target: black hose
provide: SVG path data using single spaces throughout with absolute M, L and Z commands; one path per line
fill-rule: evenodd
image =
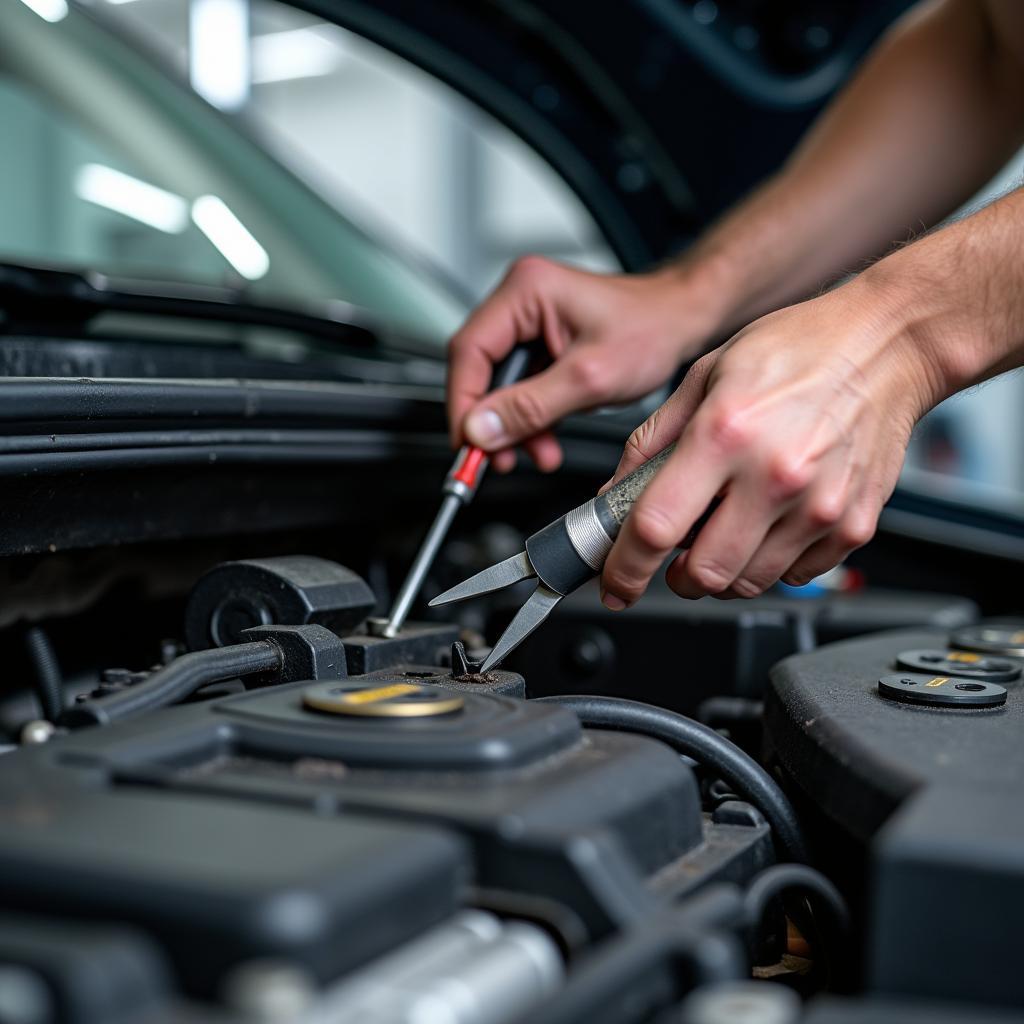
M 771 902 L 789 890 L 795 890 L 806 899 L 787 905 L 787 912 L 811 943 L 816 959 L 820 957 L 826 966 L 829 977 L 833 977 L 846 961 L 845 953 L 849 946 L 850 926 L 850 913 L 842 894 L 828 878 L 816 870 L 802 864 L 780 864 L 768 868 L 756 876 L 744 893 L 745 916 L 752 932 L 758 928 Z M 827 923 L 828 938 L 823 938 L 814 909 L 822 909 Z
M 770 902 L 787 890 L 795 889 L 804 893 L 814 902 L 824 908 L 835 932 L 841 935 L 849 934 L 850 914 L 844 898 L 832 882 L 820 872 L 803 864 L 781 864 L 769 867 L 756 876 L 744 894 L 744 902 L 747 919 L 751 925 L 756 925 L 763 917 Z
M 47 633 L 41 626 L 36 625 L 30 627 L 25 634 L 25 643 L 28 655 L 35 673 L 36 691 L 44 718 L 55 723 L 63 711 L 64 696 L 64 684 L 63 675 L 53 646 Z
M 646 999 L 637 999 L 638 979 L 644 979 L 644 985 L 671 993 L 683 980 L 691 987 L 737 981 L 749 977 L 749 963 L 734 930 L 743 913 L 742 901 L 732 885 L 722 883 L 709 886 L 686 902 L 666 909 L 663 913 L 624 930 L 598 946 L 592 954 L 581 960 L 555 995 L 530 1013 L 530 1024 L 574 1024 L 598 1016 L 601 1020 L 634 1021 L 650 1019 L 651 1007 Z M 603 1011 L 595 1016 L 593 1007 L 600 1006 Z
M 61 717 L 61 724 L 70 728 L 109 723 L 114 720 L 173 704 L 191 695 L 204 686 L 217 681 L 280 669 L 282 656 L 278 647 L 267 640 L 188 653 L 155 672 L 144 681 L 115 694 L 85 701 L 65 711 Z
M 736 793 L 756 806 L 771 826 L 777 851 L 781 859 L 805 863 L 807 859 L 806 847 L 797 817 L 788 799 L 778 785 L 760 765 L 739 748 L 710 728 L 680 714 L 650 705 L 619 698 L 585 695 L 565 695 L 537 698 L 540 702 L 559 704 L 575 712 L 585 726 L 642 733 L 659 739 L 708 768 L 732 786 Z

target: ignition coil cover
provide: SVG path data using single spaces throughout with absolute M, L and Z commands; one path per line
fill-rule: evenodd
M 901 652 L 897 658 L 897 667 L 915 672 L 929 673 L 933 675 L 949 675 L 992 682 L 1003 682 L 1017 679 L 1021 674 L 1021 666 L 1014 662 L 969 651 L 932 649 L 917 649 Z
M 889 699 L 906 703 L 955 708 L 995 707 L 1005 704 L 1007 691 L 998 684 L 960 677 L 911 673 L 884 676 L 878 680 L 879 694 Z

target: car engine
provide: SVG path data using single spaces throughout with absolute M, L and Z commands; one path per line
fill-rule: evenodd
M 374 622 L 375 593 L 358 574 L 320 557 L 288 556 L 221 563 L 195 581 L 176 640 L 150 670 L 111 669 L 64 705 L 45 634 L 28 638 L 41 710 L 0 758 L 0 1018 L 5 1024 L 157 1022 L 358 1022 L 362 1024 L 568 1024 L 579 1021 L 761 1024 L 1013 1020 L 1024 1002 L 1013 924 L 1024 916 L 1024 752 L 1019 741 L 1024 622 L 977 622 L 973 605 L 950 597 L 862 593 L 855 604 L 765 597 L 736 610 L 678 607 L 654 658 L 637 637 L 616 637 L 574 604 L 507 668 L 481 674 L 473 631 L 445 621 L 414 622 L 389 639 Z M 602 693 L 600 659 L 617 644 L 629 691 Z M 626 630 L 661 621 L 656 599 L 646 618 L 618 620 Z

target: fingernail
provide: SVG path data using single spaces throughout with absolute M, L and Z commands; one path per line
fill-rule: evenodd
M 486 409 L 472 412 L 466 420 L 465 429 L 466 437 L 473 443 L 484 448 L 498 444 L 504 437 L 504 426 L 500 416 L 494 410 Z
M 601 598 L 603 605 L 610 610 L 615 611 L 619 611 L 623 610 L 627 607 L 626 602 L 617 596 L 607 592 L 603 592 Z

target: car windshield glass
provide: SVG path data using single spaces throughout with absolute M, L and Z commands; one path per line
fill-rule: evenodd
M 339 299 L 370 311 L 375 321 L 440 350 L 477 298 L 498 278 L 513 249 L 528 248 L 608 265 L 587 217 L 573 195 L 543 162 L 501 127 L 445 86 L 378 47 L 281 4 L 190 4 L 181 0 L 78 4 L 73 0 L 61 17 L 42 17 L 38 5 L 10 4 L 0 39 L 0 119 L 19 146 L 0 146 L 0 260 L 95 270 L 120 276 L 226 285 L 243 290 L 249 302 L 300 303 Z M 476 216 L 482 185 L 468 180 L 485 149 L 509 150 L 488 176 L 511 202 L 489 203 L 501 224 Z M 231 96 L 232 38 L 244 45 L 242 93 Z M 242 22 L 201 22 L 204 7 L 244 10 Z M 509 237 L 532 221 L 535 237 Z M 203 47 L 215 37 L 215 54 Z

